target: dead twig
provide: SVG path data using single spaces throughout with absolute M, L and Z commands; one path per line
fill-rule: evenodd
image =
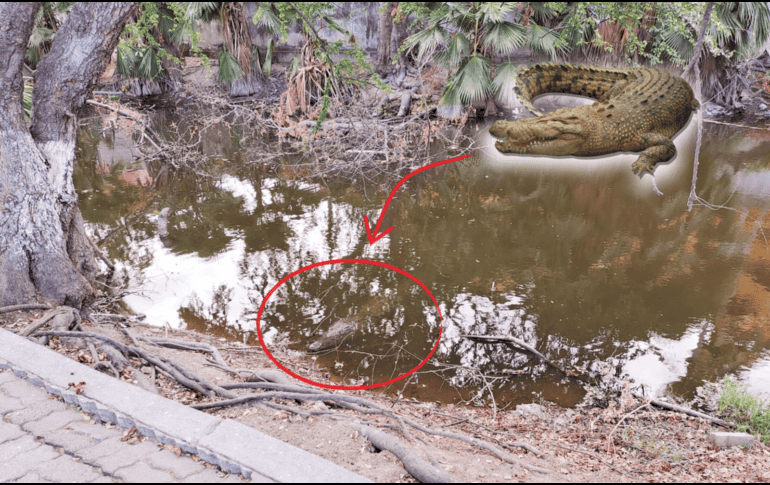
M 611 441 L 612 437 L 617 429 L 624 420 L 636 412 L 644 408 L 649 406 L 650 402 L 646 402 L 646 403 L 636 408 L 623 416 L 613 428 L 611 432 L 607 435 L 607 452 L 610 453 L 611 451 Z
M 151 134 L 159 143 L 163 143 L 163 141 L 152 128 L 147 125 L 143 120 L 139 119 L 132 115 L 118 108 L 113 107 L 109 105 L 92 100 L 86 100 L 87 103 L 96 106 L 108 109 L 113 111 L 120 115 L 128 118 L 142 125 L 147 132 Z M 148 137 L 148 139 L 151 143 L 156 149 L 156 150 L 161 151 L 160 146 L 154 141 Z

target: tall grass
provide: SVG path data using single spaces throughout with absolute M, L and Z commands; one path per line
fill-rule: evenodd
M 738 430 L 748 432 L 757 435 L 765 443 L 770 445 L 770 405 L 759 398 L 749 393 L 746 387 L 728 377 L 723 382 L 724 387 L 718 402 L 718 409 L 720 413 L 737 424 Z

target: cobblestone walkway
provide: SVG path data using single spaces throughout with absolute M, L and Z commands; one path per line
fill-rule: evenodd
M 150 439 L 132 445 L 120 440 L 123 435 L 121 430 L 107 427 L 94 421 L 74 408 L 47 394 L 44 389 L 16 376 L 9 370 L 0 370 L 0 482 L 168 482 L 241 483 L 241 476 L 222 476 L 218 470 L 207 467 L 186 455 L 178 456 Z

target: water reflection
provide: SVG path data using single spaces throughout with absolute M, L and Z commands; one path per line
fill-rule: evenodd
M 770 181 L 766 176 L 768 142 L 755 132 L 706 124 L 696 193 L 716 207 L 697 206 L 687 213 L 690 178 L 686 147 L 679 147 L 681 158 L 659 171 L 660 198 L 630 173 L 634 155 L 580 162 L 560 160 L 568 169 L 543 170 L 530 163 L 502 163 L 478 154 L 475 158 L 413 178 L 389 209 L 387 224 L 396 229 L 374 246 L 367 244 L 362 215 L 374 218 L 385 197 L 369 202 L 348 187 L 293 181 L 223 162 L 225 174 L 211 181 L 192 176 L 166 177 L 157 191 L 127 184 L 120 168 L 102 161 L 99 138 L 81 134 L 82 155 L 76 176 L 82 211 L 97 239 L 106 238 L 104 245 L 140 293 L 125 299 L 130 306 L 156 324 L 182 325 L 241 339 L 245 330 L 253 344 L 256 313 L 267 291 L 288 273 L 315 262 L 344 258 L 363 258 L 386 262 L 414 274 L 432 290 L 442 309 L 444 332 L 438 352 L 424 371 L 392 389 L 427 400 L 488 400 L 488 389 L 494 389 L 497 405 L 529 401 L 533 394 L 568 405 L 581 398 L 581 388 L 534 360 L 501 346 L 474 344 L 461 335 L 515 335 L 562 365 L 591 366 L 604 361 L 658 393 L 666 390 L 691 398 L 697 385 L 735 371 L 756 391 L 767 393 L 770 368 L 770 269 L 767 236 L 770 231 Z M 318 357 L 333 379 L 343 383 L 380 382 L 412 368 L 430 351 L 440 326 L 432 303 L 415 283 L 383 268 L 359 265 L 317 267 L 284 285 L 268 302 L 262 331 L 273 344 L 304 350 L 339 318 L 357 317 L 360 328 L 337 348 Z M 155 221 L 161 207 L 171 207 L 169 248 L 156 237 Z M 218 151 L 238 148 L 212 142 Z M 239 160 L 238 153 L 224 153 L 224 159 Z

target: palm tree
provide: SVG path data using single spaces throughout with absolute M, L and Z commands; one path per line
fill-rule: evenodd
M 400 8 L 405 16 L 414 13 L 427 17 L 425 28 L 407 38 L 403 48 L 418 47 L 418 59 L 433 58 L 438 66 L 449 70 L 450 76 L 442 98 L 442 105 L 464 105 L 484 103 L 512 79 L 516 68 L 508 62 L 496 66 L 493 80 L 494 59 L 500 56 L 506 56 L 522 46 L 552 58 L 560 51 L 564 49 L 564 45 L 556 34 L 535 22 L 538 17 L 546 18 L 551 10 L 540 4 L 493 3 L 471 2 L 442 2 L 429 11 L 425 6 L 402 3 Z

